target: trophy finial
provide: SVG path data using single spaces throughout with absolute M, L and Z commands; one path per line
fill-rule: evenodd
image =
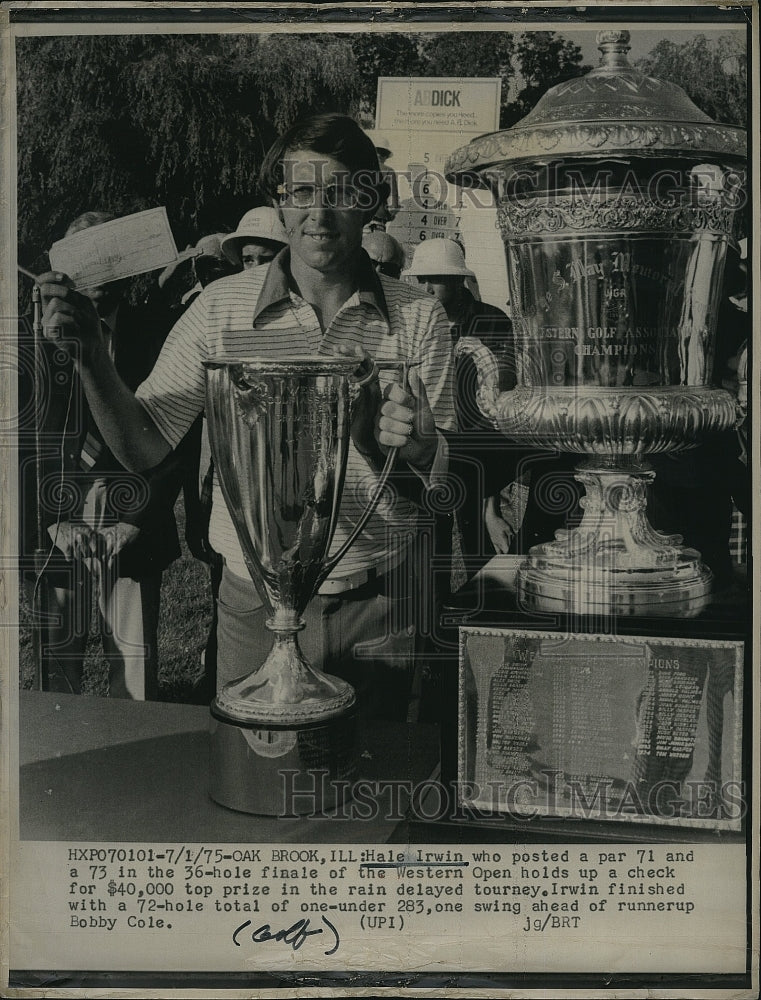
M 612 69 L 631 68 L 626 54 L 630 51 L 630 32 L 626 30 L 602 30 L 597 32 L 596 41 L 599 50 L 602 54 L 600 68 Z

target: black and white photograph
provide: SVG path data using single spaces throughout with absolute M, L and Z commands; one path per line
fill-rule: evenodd
M 300 5 L 4 3 L 0 9 L 2 410 L 0 506 L 3 995 L 165 996 L 182 989 L 239 996 L 500 996 L 643 995 L 656 988 L 676 997 L 758 996 L 758 596 L 753 517 L 759 482 L 753 291 L 758 285 L 758 4 L 598 4 Z

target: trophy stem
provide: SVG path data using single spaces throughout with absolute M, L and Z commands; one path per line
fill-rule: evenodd
M 274 634 L 274 642 L 265 660 L 256 670 L 225 685 L 217 694 L 215 705 L 218 712 L 238 721 L 252 723 L 286 725 L 299 725 L 328 719 L 348 710 L 355 704 L 354 689 L 346 681 L 325 673 L 308 662 L 299 645 L 298 634 L 304 627 L 303 620 L 288 609 L 278 609 L 273 617 L 265 623 Z
M 584 513 L 577 529 L 556 531 L 555 540 L 532 547 L 518 574 L 518 593 L 521 606 L 529 610 L 608 615 L 667 615 L 696 616 L 710 601 L 712 575 L 696 550 L 682 546 L 682 536 L 655 531 L 646 516 L 647 491 L 656 474 L 636 457 L 600 456 L 579 464 L 575 478 L 587 489 L 581 503 Z

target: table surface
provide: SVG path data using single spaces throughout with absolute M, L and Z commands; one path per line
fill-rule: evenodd
M 263 843 L 375 843 L 398 840 L 406 828 L 396 809 L 367 821 L 330 816 L 315 818 L 284 818 L 253 816 L 226 809 L 209 798 L 209 711 L 206 707 L 26 691 L 20 693 L 19 717 L 20 809 L 20 838 L 26 840 Z M 413 783 L 427 781 L 437 769 L 439 756 L 438 728 L 432 725 L 372 722 L 360 729 L 360 777 L 372 782 L 406 779 Z

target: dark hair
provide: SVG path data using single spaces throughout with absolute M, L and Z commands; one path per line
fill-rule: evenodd
M 388 195 L 388 185 L 383 180 L 375 147 L 372 141 L 353 118 L 345 115 L 332 113 L 312 116 L 296 123 L 274 142 L 264 159 L 259 174 L 259 186 L 262 192 L 271 198 L 278 198 L 278 188 L 284 181 L 283 162 L 288 152 L 303 149 L 333 157 L 346 167 L 353 183 L 361 189 L 363 197 L 361 205 L 371 219 L 379 205 L 383 203 Z
M 65 235 L 68 236 L 85 229 L 111 221 L 116 217 L 110 213 L 99 211 L 88 211 L 75 218 L 67 228 Z

